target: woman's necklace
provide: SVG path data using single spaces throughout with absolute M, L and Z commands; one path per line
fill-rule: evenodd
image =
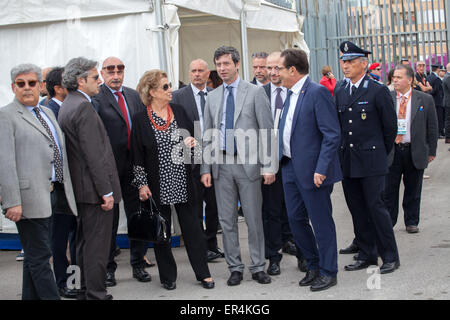
M 167 108 L 167 114 L 168 112 L 166 123 L 162 126 L 158 125 L 153 118 L 152 113 L 153 110 L 150 104 L 147 107 L 147 112 L 150 119 L 154 127 L 159 131 L 163 131 L 167 130 L 170 125 L 172 118 L 173 113 L 171 108 L 170 105 Z

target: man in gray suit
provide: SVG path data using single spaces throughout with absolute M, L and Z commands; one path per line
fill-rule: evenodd
M 446 72 L 443 80 L 444 96 L 444 104 L 446 117 L 445 124 L 445 134 L 446 136 L 445 143 L 450 143 L 450 63 L 448 63 L 446 67 L 447 72 Z
M 43 86 L 41 68 L 31 64 L 22 64 L 11 69 L 12 89 L 15 95 L 14 101 L 0 110 L 0 196 L 2 200 L 2 207 L 7 218 L 15 222 L 17 227 L 21 243 L 25 253 L 23 268 L 23 277 L 22 300 L 39 300 L 59 299 L 58 292 L 54 276 L 49 264 L 49 259 L 52 255 L 50 244 L 50 223 L 55 190 L 62 191 L 60 199 L 68 204 L 68 208 L 76 215 L 77 211 L 69 171 L 63 134 L 51 110 L 39 105 L 39 88 Z
M 393 82 L 395 91 L 391 91 L 398 117 L 398 131 L 394 147 L 388 157 L 389 173 L 386 178 L 385 200 L 394 226 L 397 222 L 399 202 L 399 191 L 402 175 L 405 188 L 403 202 L 404 217 L 407 233 L 417 233 L 418 230 L 422 184 L 424 170 L 430 162 L 435 159 L 438 139 L 438 125 L 436 111 L 433 99 L 430 95 L 419 91 L 412 88 L 414 72 L 410 66 L 398 65 L 394 70 Z
M 58 119 L 60 125 L 66 136 L 68 157 L 75 197 L 79 213 L 77 221 L 77 261 L 81 270 L 81 290 L 78 299 L 92 299 L 109 300 L 113 297 L 107 294 L 105 283 L 106 277 L 106 269 L 111 241 L 113 218 L 113 205 L 121 201 L 121 189 L 114 156 L 107 133 L 102 121 L 91 103 L 91 97 L 98 94 L 100 81 L 96 62 L 81 57 L 70 60 L 66 66 L 63 76 L 63 84 L 69 92 L 60 109 Z
M 222 46 L 215 51 L 214 60 L 218 74 L 223 80 L 223 85 L 210 92 L 205 104 L 203 147 L 203 163 L 200 170 L 202 183 L 207 187 L 212 186 L 212 177 L 214 182 L 220 222 L 223 232 L 223 239 L 225 256 L 231 275 L 227 282 L 230 286 L 240 284 L 243 278 L 244 263 L 242 263 L 239 243 L 237 219 L 237 203 L 239 198 L 248 228 L 248 237 L 251 260 L 250 270 L 253 279 L 263 284 L 270 283 L 271 279 L 264 271 L 265 264 L 264 235 L 262 220 L 261 174 L 266 185 L 274 182 L 277 169 L 270 167 L 277 161 L 268 156 L 267 145 L 260 135 L 262 128 L 272 132 L 273 126 L 273 119 L 271 114 L 270 103 L 263 89 L 255 86 L 239 78 L 240 57 L 238 52 L 235 48 Z

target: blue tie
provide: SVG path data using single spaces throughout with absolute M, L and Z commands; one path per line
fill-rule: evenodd
M 290 98 L 293 92 L 290 90 L 288 90 L 287 96 L 283 106 L 283 111 L 281 119 L 279 125 L 278 142 L 279 140 L 279 159 L 280 161 L 283 155 L 283 133 L 289 108 L 290 104 Z
M 228 91 L 229 91 L 226 103 L 226 107 L 225 132 L 225 151 L 227 148 L 227 136 L 230 135 L 230 138 L 234 140 L 233 138 L 234 136 L 234 131 L 232 130 L 234 127 L 234 115 L 235 107 L 233 93 L 233 87 L 231 86 L 227 86 Z M 236 154 L 236 146 L 234 143 L 234 151 Z

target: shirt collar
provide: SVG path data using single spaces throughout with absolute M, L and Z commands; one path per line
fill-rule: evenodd
M 61 106 L 63 102 L 62 102 L 54 97 L 50 100 L 56 101 L 55 102 L 60 106 Z
M 365 78 L 366 74 L 365 74 L 358 80 L 360 81 L 358 81 L 354 84 L 350 81 L 349 81 L 351 85 L 353 85 L 357 87 L 355 88 L 359 88 L 360 85 L 364 78 Z
M 203 90 L 199 90 L 196 86 L 191 83 L 192 84 L 190 84 L 194 94 L 194 96 L 197 95 L 199 95 L 197 94 L 201 91 L 207 93 L 206 84 Z
M 401 93 L 397 91 L 398 95 L 399 99 L 400 98 L 403 96 L 407 97 L 408 98 L 412 92 L 412 88 L 410 88 L 409 91 L 408 90 L 405 94 L 401 94 Z
M 115 90 L 111 88 L 107 85 L 105 83 L 105 85 L 114 95 L 115 93 L 116 92 L 121 92 L 122 94 L 123 87 L 121 86 L 119 90 Z
M 92 102 L 91 98 L 88 96 L 90 95 L 88 95 L 82 91 L 78 89 L 76 90 L 81 93 L 87 98 L 89 102 Z
M 228 85 L 225 83 L 223 83 L 223 85 L 225 89 L 230 86 L 234 88 L 237 88 L 239 84 L 240 80 L 240 76 L 238 76 L 236 80 L 234 82 L 229 85 Z
M 301 79 L 290 89 L 294 94 L 298 95 L 303 87 L 304 84 L 309 75 L 306 75 Z
M 277 88 L 281 88 L 283 90 L 281 90 L 282 92 L 286 91 L 286 88 L 282 86 L 277 86 L 279 87 L 275 86 L 271 81 L 270 85 L 271 89 L 271 93 L 274 94 L 276 94 Z
M 33 110 L 36 106 L 40 111 L 41 113 L 42 111 L 42 110 L 39 104 L 39 103 L 35 106 L 25 106 L 29 111 L 33 111 Z

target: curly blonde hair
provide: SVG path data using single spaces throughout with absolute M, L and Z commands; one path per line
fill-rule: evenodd
M 157 69 L 151 69 L 153 70 L 146 71 L 140 79 L 136 89 L 141 99 L 145 106 L 147 106 L 152 102 L 152 98 L 149 92 L 151 90 L 157 89 L 162 78 L 167 78 L 167 73 L 161 70 Z

